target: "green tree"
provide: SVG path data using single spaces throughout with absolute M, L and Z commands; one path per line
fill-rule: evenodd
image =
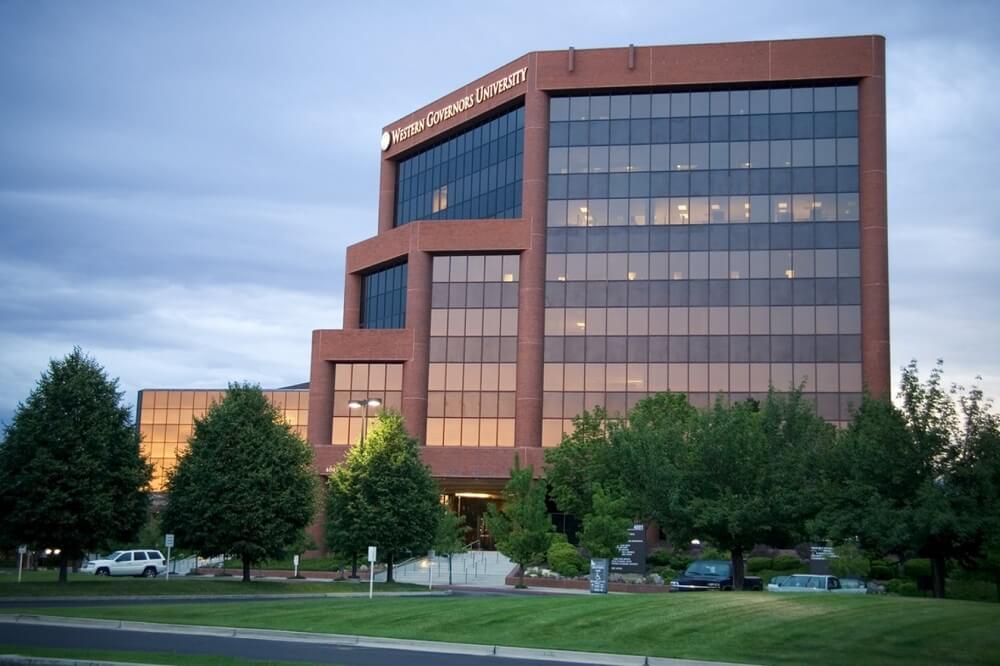
M 552 497 L 560 511 L 579 517 L 586 515 L 591 509 L 592 486 L 597 483 L 607 486 L 617 486 L 616 467 L 612 464 L 610 436 L 617 428 L 615 422 L 609 422 L 605 409 L 599 406 L 590 411 L 585 411 L 573 418 L 573 432 L 564 436 L 559 446 L 545 450 L 545 475 Z
M 398 555 L 427 551 L 434 542 L 440 516 L 438 487 L 426 465 L 421 461 L 417 442 L 407 434 L 401 415 L 392 411 L 383 411 L 369 430 L 365 439 L 350 449 L 344 462 L 338 465 L 331 477 L 330 493 L 333 504 L 328 503 L 327 535 L 333 539 L 330 545 L 346 553 L 353 553 L 368 545 L 376 545 L 387 564 L 387 582 L 393 582 L 393 564 Z
M 449 567 L 449 585 L 452 584 L 452 555 L 462 553 L 467 551 L 466 536 L 471 529 L 464 516 L 455 513 L 441 505 L 439 519 L 433 547 L 437 555 L 447 555 Z
M 613 558 L 617 553 L 617 547 L 627 542 L 629 537 L 629 530 L 633 523 L 626 511 L 626 503 L 624 498 L 612 498 L 599 484 L 594 486 L 591 512 L 584 517 L 580 538 L 580 545 L 587 549 L 591 556 L 597 558 Z
M 921 381 L 915 360 L 901 374 L 900 406 L 867 395 L 828 460 L 828 502 L 816 521 L 835 539 L 857 538 L 863 549 L 880 554 L 894 554 L 903 559 L 914 556 L 931 559 L 934 596 L 944 597 L 948 560 L 970 561 L 982 548 L 994 523 L 996 488 L 989 469 L 996 441 L 995 419 L 988 414 L 977 391 L 958 397 L 965 420 L 961 418 L 952 395 L 944 386 L 940 361 L 925 381 Z
M 203 418 L 196 419 L 188 449 L 180 455 L 177 466 L 167 480 L 168 502 L 162 513 L 164 529 L 177 535 L 179 544 L 197 550 L 203 557 L 231 553 L 242 559 L 244 582 L 249 582 L 252 563 L 283 556 L 289 546 L 297 542 L 314 515 L 317 487 L 310 446 L 298 437 L 256 385 L 231 383 L 222 402 L 212 405 Z
M 801 499 L 819 476 L 810 471 L 808 461 L 814 457 L 820 442 L 833 436 L 832 428 L 821 421 L 807 405 L 799 390 L 780 394 L 772 390 L 763 405 L 746 401 L 727 406 L 720 400 L 694 418 L 687 442 L 687 454 L 680 465 L 679 489 L 672 513 L 672 524 L 678 537 L 705 539 L 730 553 L 735 589 L 742 589 L 744 574 L 744 556 L 755 544 L 788 541 L 792 535 L 804 532 L 810 504 Z
M 146 520 L 149 504 L 148 495 L 151 467 L 141 456 L 138 433 L 115 379 L 109 379 L 102 366 L 78 348 L 62 360 L 52 360 L 28 398 L 16 408 L 11 423 L 6 427 L 0 453 L 0 539 L 10 546 L 23 543 L 35 548 L 59 548 L 59 582 L 66 582 L 68 563 L 90 551 L 102 550 L 112 542 L 132 540 Z
M 486 519 L 488 528 L 494 537 L 498 550 L 519 565 L 520 574 L 518 587 L 524 587 L 524 572 L 527 567 L 544 561 L 551 542 L 553 528 L 545 503 L 545 481 L 533 479 L 533 467 L 522 468 L 516 455 L 514 466 L 511 470 L 511 477 L 503 491 L 504 507 L 498 510 L 495 504 L 489 504 Z
M 358 558 L 372 542 L 369 533 L 368 511 L 370 507 L 363 499 L 358 488 L 359 480 L 363 468 L 359 445 L 350 450 L 344 463 L 336 466 L 329 477 L 326 493 L 325 528 L 326 546 L 352 563 L 351 577 L 356 579 Z
M 857 576 L 864 577 L 868 575 L 871 569 L 870 561 L 855 543 L 848 542 L 834 548 L 835 558 L 829 560 L 830 572 L 839 577 Z

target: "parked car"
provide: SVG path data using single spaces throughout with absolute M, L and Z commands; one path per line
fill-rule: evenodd
M 709 560 L 698 560 L 690 564 L 683 574 L 670 582 L 670 592 L 688 591 L 733 590 L 731 563 L 727 561 Z M 763 587 L 763 581 L 760 577 L 752 576 L 744 576 L 743 590 L 752 591 L 761 591 Z
M 869 593 L 869 585 L 864 579 L 853 577 L 839 577 L 840 588 L 837 592 L 849 594 L 865 594 Z
M 166 572 L 167 568 L 164 556 L 157 550 L 126 550 L 122 551 L 116 551 L 106 557 L 88 561 L 81 569 L 81 573 L 88 573 L 100 576 L 132 576 L 153 577 Z
M 783 582 L 790 577 L 787 575 L 781 575 L 779 576 L 774 576 L 770 581 L 767 586 L 767 590 L 770 592 L 777 591 L 777 589 Z
M 768 591 L 775 592 L 828 592 L 842 594 L 867 594 L 867 586 L 863 580 L 855 578 L 846 578 L 842 580 L 835 576 L 829 575 L 801 574 L 793 574 L 785 577 L 776 577 L 768 586 Z

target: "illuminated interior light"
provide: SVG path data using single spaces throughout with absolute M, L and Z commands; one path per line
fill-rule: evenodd
M 503 281 L 506 282 L 513 282 L 513 274 L 511 273 L 505 273 L 503 276 Z
M 459 492 L 454 494 L 457 497 L 470 498 L 483 499 L 489 499 L 497 497 L 496 495 L 488 493 L 474 492 Z
M 786 202 L 779 202 L 778 204 L 778 208 L 782 210 L 786 210 L 788 207 L 788 203 Z
M 566 276 L 562 275 L 561 275 L 557 277 L 557 281 L 561 281 L 565 282 L 566 280 Z
M 636 279 L 636 272 L 632 271 L 629 271 L 627 275 L 629 281 L 634 280 Z
M 795 277 L 795 273 L 794 269 L 785 269 L 785 274 L 787 278 L 793 278 Z
M 679 204 L 678 206 L 678 210 L 681 211 L 687 211 L 688 209 L 687 205 L 685 204 Z
M 580 329 L 585 329 L 586 325 L 585 326 L 585 322 L 576 322 L 576 326 Z
M 585 213 L 589 212 L 588 211 L 588 208 L 585 206 L 583 206 L 579 208 L 580 212 Z

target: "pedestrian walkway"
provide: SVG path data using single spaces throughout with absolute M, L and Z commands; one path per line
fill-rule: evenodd
M 440 586 L 446 585 L 463 586 L 472 586 L 481 588 L 506 587 L 505 579 L 514 567 L 512 561 L 504 555 L 496 551 L 471 551 L 453 555 L 451 563 L 451 573 L 450 577 L 448 557 L 420 558 L 407 561 L 394 568 L 393 574 L 395 582 Z M 387 575 L 383 572 L 376 575 L 376 582 L 384 582 Z

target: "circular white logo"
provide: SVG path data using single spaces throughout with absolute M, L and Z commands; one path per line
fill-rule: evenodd
M 381 134 L 381 150 L 386 151 L 390 147 L 391 143 L 391 136 L 389 132 L 386 131 Z

